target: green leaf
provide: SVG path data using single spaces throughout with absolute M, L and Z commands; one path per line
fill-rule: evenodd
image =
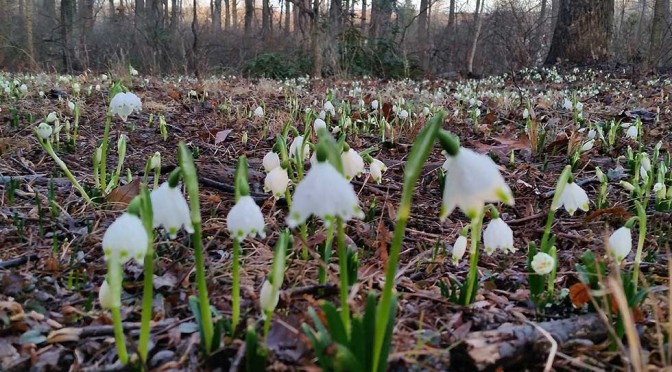
M 407 161 L 404 172 L 404 189 L 412 190 L 423 168 L 425 162 L 434 145 L 436 135 L 445 117 L 445 112 L 441 111 L 431 119 L 421 131 L 415 141 L 413 145 Z
M 325 315 L 329 332 L 334 342 L 344 345 L 349 345 L 347 332 L 343 323 L 339 312 L 331 302 L 324 301 L 321 305 Z

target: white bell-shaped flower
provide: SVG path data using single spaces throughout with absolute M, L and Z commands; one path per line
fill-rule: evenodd
M 502 202 L 508 205 L 514 205 L 514 200 L 511 190 L 500 173 L 498 167 L 490 157 L 475 152 L 466 148 L 460 148 L 458 154 L 454 157 L 449 157 L 444 164 L 444 169 L 448 172 L 445 182 L 441 215 L 442 221 L 458 207 L 470 218 L 475 217 L 483 208 L 486 202 Z
M 632 248 L 632 242 L 631 229 L 625 226 L 623 226 L 612 233 L 610 237 L 609 237 L 607 250 L 614 258 L 620 264 L 625 257 L 631 252 Z
M 648 172 L 651 171 L 651 164 L 650 159 L 647 153 L 642 153 L 642 155 L 640 161 L 640 176 L 644 179 L 648 179 Z
M 493 218 L 483 232 L 483 241 L 486 253 L 490 255 L 497 249 L 512 253 L 516 250 L 513 244 L 513 233 L 511 228 L 500 218 Z
M 325 120 L 326 116 L 326 112 L 323 110 L 321 110 L 318 114 L 318 118 L 322 120 Z
M 377 110 L 379 106 L 379 104 L 378 100 L 373 100 L 371 103 L 371 107 L 373 110 Z
M 19 89 L 22 94 L 26 94 L 28 92 L 28 88 L 26 84 L 21 84 L 21 87 L 20 85 Z
M 584 212 L 589 210 L 589 200 L 587 195 L 585 191 L 577 184 L 573 182 L 568 182 L 565 187 L 559 199 L 558 208 L 565 206 L 564 207 L 571 216 L 578 209 L 583 210 Z
M 359 176 L 364 170 L 365 165 L 363 159 L 356 150 L 350 148 L 349 150 L 341 154 L 341 159 L 345 176 L 349 180 L 347 181 L 351 180 L 355 177 Z
M 75 110 L 75 103 L 71 101 L 68 101 L 68 103 L 67 101 L 68 107 L 70 111 L 70 112 L 74 112 Z
M 56 112 L 50 112 L 47 117 L 46 120 L 47 123 L 52 123 L 58 120 L 58 117 Z
M 327 129 L 327 125 L 325 121 L 323 119 L 319 118 L 315 119 L 313 126 L 315 133 L 320 133 L 321 130 L 325 130 Z
M 562 107 L 567 110 L 572 110 L 573 108 L 573 104 L 571 100 L 567 98 L 565 98 L 563 102 Z
M 335 115 L 335 109 L 331 101 L 326 101 L 323 107 L 323 110 L 330 113 L 331 117 Z
M 594 147 L 594 143 L 595 141 L 596 140 L 592 139 L 583 144 L 581 148 L 581 152 L 586 152 L 590 150 Z
M 293 196 L 293 200 L 287 221 L 288 225 L 292 228 L 304 222 L 313 214 L 324 221 L 337 217 L 347 221 L 355 217 L 361 219 L 364 215 L 359 205 L 357 196 L 352 185 L 328 162 L 316 162 L 303 179 L 297 186 Z
M 523 119 L 528 119 L 529 117 L 529 109 L 527 108 L 525 108 L 522 115 Z
M 144 257 L 147 251 L 148 235 L 141 220 L 136 216 L 128 213 L 124 213 L 111 224 L 103 235 L 102 244 L 106 260 L 113 258 L 122 264 L 134 258 L 138 264 L 142 265 L 144 262 Z
M 428 116 L 430 114 L 430 110 L 429 107 L 425 107 L 427 106 L 423 107 L 422 114 L 424 116 Z
M 255 108 L 254 113 L 253 113 L 255 117 L 259 118 L 263 118 L 264 114 L 264 111 L 262 107 L 260 106 L 259 106 Z
M 98 298 L 99 296 L 99 301 L 101 308 L 106 309 L 111 309 L 114 305 L 114 300 L 112 296 L 111 290 L 107 281 L 108 280 L 104 280 L 101 285 L 99 291 Z
M 377 159 L 373 159 L 373 160 L 370 165 L 370 174 L 376 183 L 380 184 L 382 181 L 382 174 L 387 170 L 387 166 L 381 161 Z
M 467 238 L 464 236 L 460 235 L 453 246 L 452 254 L 453 264 L 457 265 L 466 252 L 467 246 Z
M 269 172 L 266 176 L 264 182 L 264 191 L 271 192 L 276 199 L 278 199 L 284 196 L 290 181 L 286 170 L 279 166 Z
M 629 126 L 626 132 L 626 136 L 631 139 L 636 140 L 638 135 L 638 129 L 636 125 L 632 125 L 630 126 Z
M 168 182 L 164 182 L 161 186 L 151 192 L 150 197 L 152 203 L 153 215 L 153 227 L 157 228 L 162 226 L 168 233 L 171 239 L 177 238 L 177 231 L 182 227 L 190 234 L 194 232 L 191 220 L 189 206 L 179 187 L 171 188 Z
M 591 128 L 588 132 L 587 137 L 590 140 L 592 140 L 596 138 L 597 132 L 596 130 Z
M 666 184 L 658 182 L 653 186 L 653 191 L 655 194 L 657 199 L 661 200 L 666 198 L 667 192 Z
M 546 253 L 542 252 L 538 252 L 533 258 L 531 264 L 532 268 L 535 272 L 540 275 L 544 275 L 548 274 L 553 271 L 555 266 L 555 262 L 554 258 L 550 255 Z
M 140 112 L 142 109 L 142 104 L 140 98 L 136 95 L 132 93 L 129 92 L 125 93 L 119 93 L 115 95 L 112 99 L 110 103 L 110 111 L 111 115 L 117 114 L 123 121 L 127 120 L 128 116 L 134 112 Z
M 267 280 L 265 280 L 261 288 L 259 297 L 260 307 L 263 312 L 268 312 L 272 311 L 276 308 L 279 301 L 279 291 L 275 291 L 272 284 Z
M 46 123 L 42 122 L 37 126 L 36 131 L 38 137 L 44 140 L 49 139 L 53 132 L 53 130 L 52 126 Z
M 409 116 L 409 114 L 407 110 L 403 109 L 401 110 L 400 110 L 398 115 L 401 120 L 406 120 Z
M 278 154 L 272 151 L 267 153 L 264 157 L 262 162 L 265 170 L 267 173 L 280 166 L 281 162 Z
M 298 155 L 300 150 L 303 147 L 302 161 L 310 157 L 310 149 L 308 145 L 304 146 L 303 145 L 304 137 L 302 136 L 297 136 L 293 141 L 290 146 L 289 150 L 290 154 L 291 159 L 292 158 L 296 157 L 297 153 Z
M 265 238 L 265 224 L 263 215 L 259 207 L 251 196 L 241 196 L 239 200 L 229 212 L 227 216 L 227 227 L 232 237 L 240 241 L 249 236 L 253 237 L 258 234 L 261 238 Z

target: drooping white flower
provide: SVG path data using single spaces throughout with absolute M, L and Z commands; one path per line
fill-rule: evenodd
M 422 114 L 424 116 L 428 116 L 430 114 L 430 110 L 429 107 L 425 107 L 427 106 L 423 107 Z
M 542 252 L 538 252 L 533 258 L 531 264 L 532 268 L 536 273 L 540 275 L 544 275 L 548 274 L 553 271 L 555 266 L 555 262 L 554 258 L 550 255 L 546 253 Z
M 573 108 L 573 104 L 571 100 L 567 98 L 565 98 L 563 102 L 562 107 L 567 110 L 572 110 Z
M 594 145 L 595 140 L 593 138 L 582 145 L 581 150 L 581 152 L 586 152 L 592 149 Z
M 638 135 L 638 129 L 636 125 L 632 125 L 630 126 L 629 126 L 626 132 L 626 136 L 631 139 L 636 140 Z
M 323 110 L 321 110 L 318 114 L 318 118 L 322 120 L 325 120 L 326 116 L 326 112 Z
M 49 139 L 53 132 L 53 130 L 52 126 L 46 123 L 42 122 L 37 126 L 36 131 L 38 137 L 44 140 Z
M 460 235 L 453 246 L 452 254 L 453 264 L 456 265 L 460 262 L 459 261 L 464 255 L 466 251 L 467 245 L 467 238 L 464 236 Z
M 613 234 L 609 237 L 607 250 L 616 260 L 620 264 L 625 257 L 631 252 L 632 248 L 632 239 L 631 232 L 630 228 L 624 226 L 611 233 Z
M 70 101 L 68 101 L 68 107 L 70 111 L 70 112 L 74 112 L 75 110 L 75 106 L 74 102 Z
M 144 263 L 144 257 L 147 251 L 148 235 L 141 220 L 136 216 L 128 213 L 124 213 L 111 224 L 103 235 L 102 244 L 106 260 L 114 259 L 119 263 L 123 264 L 133 258 L 141 265 Z
M 335 109 L 331 101 L 326 101 L 323 107 L 323 110 L 330 113 L 331 117 L 335 115 Z
M 266 176 L 264 182 L 264 191 L 271 192 L 276 199 L 283 197 L 289 184 L 290 180 L 287 173 L 287 170 L 279 166 L 269 172 Z
M 297 136 L 293 141 L 290 146 L 289 150 L 290 154 L 291 159 L 292 158 L 296 157 L 299 153 L 301 148 L 303 147 L 302 161 L 309 157 L 310 155 L 310 149 L 308 145 L 304 146 L 303 145 L 304 137 L 302 136 Z
M 665 199 L 667 194 L 667 189 L 665 184 L 663 183 L 657 182 L 653 187 L 653 191 L 655 194 L 657 199 L 660 200 Z
M 98 298 L 99 296 L 99 302 L 102 309 L 111 309 L 114 305 L 114 300 L 112 296 L 111 290 L 107 281 L 108 280 L 104 280 L 101 285 L 99 291 Z
M 325 130 L 327 129 L 327 125 L 325 121 L 323 119 L 319 118 L 315 119 L 313 126 L 315 133 L 320 133 L 321 130 Z
M 280 166 L 281 162 L 278 154 L 272 151 L 267 153 L 264 157 L 262 162 L 265 170 L 267 173 Z
M 578 209 L 583 210 L 584 212 L 589 210 L 589 200 L 587 195 L 585 191 L 577 184 L 573 182 L 568 182 L 565 187 L 559 199 L 557 208 L 564 207 L 571 216 Z
M 191 220 L 189 207 L 187 202 L 179 188 L 180 187 L 171 188 L 168 182 L 164 182 L 161 186 L 151 192 L 150 197 L 152 203 L 153 215 L 153 228 L 163 227 L 168 232 L 171 239 L 177 238 L 177 231 L 182 227 L 190 234 L 194 232 Z
M 458 207 L 471 219 L 484 208 L 485 203 L 494 202 L 502 202 L 509 205 L 514 205 L 514 199 L 511 190 L 500 173 L 498 167 L 490 157 L 475 152 L 466 148 L 460 148 L 458 154 L 454 157 L 449 157 L 443 165 L 448 174 L 445 181 L 441 214 L 442 221 Z
M 265 224 L 263 215 L 259 207 L 251 196 L 247 195 L 248 196 L 241 196 L 239 200 L 229 212 L 227 216 L 227 227 L 232 237 L 240 241 L 244 239 L 248 236 L 254 237 L 256 234 L 263 238 L 265 237 Z
M 648 172 L 651 171 L 651 164 L 650 159 L 647 153 L 642 153 L 642 155 L 640 161 L 640 175 L 643 179 L 647 179 L 648 177 Z
M 138 75 L 138 71 L 134 68 L 131 66 L 129 66 L 129 71 L 132 76 L 136 76 Z
M 387 170 L 387 166 L 381 161 L 377 159 L 373 159 L 373 160 L 370 165 L 370 173 L 375 182 L 379 184 L 382 182 L 382 173 L 386 171 Z
M 515 252 L 513 241 L 513 233 L 511 228 L 500 218 L 493 218 L 483 232 L 483 241 L 486 253 L 490 256 L 497 248 L 507 252 Z
M 595 138 L 597 134 L 597 132 L 596 130 L 591 128 L 588 132 L 587 137 L 590 140 L 596 139 Z
M 159 151 L 156 151 L 150 160 L 150 168 L 153 169 L 160 168 L 161 166 L 161 155 Z
M 74 93 L 77 94 L 79 94 L 81 90 L 81 86 L 80 84 L 75 82 L 75 83 L 72 84 L 72 88 Z
M 47 117 L 46 120 L 47 123 L 52 123 L 58 120 L 58 116 L 57 116 L 56 112 L 50 112 Z
M 349 150 L 341 154 L 341 158 L 343 166 L 344 173 L 347 180 L 351 180 L 355 177 L 359 176 L 364 170 L 364 162 L 362 158 L 356 150 L 350 148 Z
M 140 98 L 136 95 L 130 92 L 124 93 L 123 92 L 115 95 L 112 99 L 110 103 L 110 111 L 111 115 L 117 114 L 124 121 L 126 121 L 129 115 L 134 112 L 140 112 L 142 109 L 142 104 Z
M 402 120 L 406 120 L 409 116 L 409 114 L 407 110 L 403 109 L 399 112 L 399 118 Z
M 378 100 L 373 100 L 371 103 L 371 107 L 373 110 L 377 110 L 379 106 L 379 104 Z
M 254 111 L 254 116 L 258 118 L 263 118 L 264 115 L 264 111 L 262 107 L 260 106 L 258 106 Z
M 529 117 L 529 109 L 527 108 L 525 108 L 522 115 L 523 119 L 528 119 Z
M 268 312 L 272 311 L 276 308 L 279 301 L 279 291 L 274 291 L 273 285 L 267 280 L 265 280 L 261 288 L 259 297 L 260 307 L 263 312 Z
M 292 228 L 304 222 L 309 216 L 314 215 L 323 220 L 339 217 L 346 222 L 354 217 L 363 218 L 363 213 L 359 205 L 357 196 L 352 185 L 328 162 L 317 162 L 312 167 L 301 182 L 297 186 L 293 196 L 293 200 L 287 221 L 288 226 Z
M 26 94 L 28 92 L 28 88 L 26 84 L 21 84 L 21 87 L 20 85 L 19 89 L 22 94 Z

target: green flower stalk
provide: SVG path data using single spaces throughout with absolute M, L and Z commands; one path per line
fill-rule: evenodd
M 276 243 L 273 264 L 271 272 L 266 281 L 262 287 L 260 295 L 260 308 L 265 317 L 264 324 L 264 334 L 266 338 L 269 332 L 273 313 L 279 300 L 279 292 L 283 282 L 286 263 L 286 254 L 291 235 L 289 230 L 287 229 L 281 233 L 279 238 Z
M 639 232 L 637 248 L 634 263 L 634 267 L 632 279 L 633 285 L 637 288 L 643 249 L 646 237 L 647 223 L 647 217 L 645 208 L 640 202 L 636 200 L 635 205 L 637 213 L 637 219 L 639 226 Z
M 471 240 L 469 268 L 469 272 L 466 281 L 465 293 L 463 297 L 464 305 L 468 305 L 472 303 L 474 297 L 477 289 L 478 275 L 479 246 L 482 230 L 484 213 L 481 211 L 475 214 L 471 219 L 470 225 L 471 227 Z
M 108 111 L 106 116 L 106 120 L 105 124 L 104 131 L 101 148 L 101 155 L 99 160 L 100 162 L 99 164 L 101 191 L 107 186 L 106 159 L 107 159 L 108 147 L 109 135 L 112 117 L 112 112 Z
M 153 224 L 153 213 L 150 195 L 146 184 L 141 186 L 139 199 L 141 220 L 147 233 L 147 251 L 144 258 L 144 273 L 143 294 L 141 320 L 141 325 L 138 349 L 142 361 L 147 362 L 148 349 L 150 336 L 150 325 L 152 317 L 153 297 L 154 265 L 153 261 L 154 255 L 153 243 L 154 239 Z
M 422 168 L 432 149 L 441 125 L 444 119 L 445 113 L 440 112 L 429 121 L 419 134 L 411 150 L 404 173 L 404 181 L 400 205 L 397 212 L 397 219 L 392 244 L 389 252 L 384 286 L 376 312 L 376 321 L 375 336 L 373 348 L 373 371 L 378 371 L 379 360 L 384 346 L 385 332 L 392 310 L 392 305 L 394 298 L 393 290 L 400 252 L 404 238 L 406 225 L 409 218 L 415 185 L 420 175 Z
M 105 188 L 105 193 L 109 193 L 113 188 L 117 186 L 124 164 L 127 145 L 127 136 L 122 133 L 119 137 L 117 144 L 118 157 L 118 161 L 116 169 L 113 174 L 109 184 Z
M 189 197 L 191 222 L 194 230 L 192 237 L 194 248 L 196 276 L 198 292 L 200 314 L 201 318 L 205 350 L 206 354 L 210 354 L 213 340 L 214 330 L 210 307 L 206 281 L 204 255 L 202 240 L 202 223 L 200 210 L 198 180 L 196 170 L 191 153 L 185 144 L 182 141 L 179 146 L 178 158 L 186 190 Z
M 121 285 L 122 287 L 121 267 L 120 263 L 113 259 L 109 259 L 108 262 L 108 275 L 111 294 L 114 300 L 111 310 L 113 321 L 113 326 L 116 346 L 119 360 L 122 365 L 126 365 L 128 362 L 128 356 L 120 309 Z

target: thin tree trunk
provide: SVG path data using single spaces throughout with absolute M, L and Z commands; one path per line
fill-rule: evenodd
M 481 0 L 477 0 L 473 18 L 474 25 L 473 27 L 472 40 L 467 60 L 467 74 L 472 76 L 473 72 L 473 62 L 475 57 L 478 41 L 480 34 L 482 25 L 481 20 L 482 3 Z
M 361 20 L 360 29 L 363 36 L 365 33 L 366 27 L 367 15 L 366 17 L 367 4 L 366 0 L 361 0 L 361 12 L 360 16 Z
M 270 7 L 269 0 L 262 0 L 262 34 L 265 38 L 266 37 L 270 34 L 271 22 Z
M 424 71 L 427 67 L 427 22 L 428 16 L 429 0 L 420 0 L 420 7 L 418 17 L 418 27 L 416 31 L 416 40 L 418 48 L 420 52 L 420 64 Z
M 313 60 L 313 78 L 322 78 L 322 51 L 320 47 L 320 35 L 321 33 L 319 29 L 319 0 L 314 0 L 313 7 L 313 16 L 311 24 L 311 34 L 312 36 L 311 45 Z
M 197 6 L 197 0 L 193 0 L 192 17 L 192 21 L 191 28 L 193 36 L 192 53 L 192 68 L 194 73 L 196 77 L 200 79 L 199 58 L 198 59 L 199 52 L 198 29 Z
M 291 4 L 289 0 L 284 0 L 285 2 L 285 11 L 284 26 L 285 30 L 284 31 L 285 35 L 289 35 L 290 31 L 291 18 L 290 11 L 290 4 Z
M 222 4 L 222 0 L 214 0 L 213 7 L 213 19 L 212 17 L 214 31 L 217 33 L 221 32 L 222 28 L 221 29 L 222 24 L 221 19 Z
M 142 21 L 144 16 L 144 9 L 145 7 L 144 0 L 135 0 L 135 8 L 134 12 L 135 18 L 135 24 L 137 25 L 141 24 Z
M 35 50 L 34 44 L 33 23 L 33 7 L 32 0 L 27 0 L 25 7 L 25 20 L 26 42 L 26 47 L 28 56 L 30 60 L 29 63 L 32 68 L 35 68 Z
M 229 30 L 231 29 L 231 17 L 230 0 L 224 0 L 225 14 L 225 25 L 224 29 L 228 31 Z
M 450 50 L 449 61 L 449 68 L 451 72 L 455 70 L 456 43 L 457 38 L 456 37 L 455 16 L 456 4 L 456 0 L 450 0 L 449 4 L 449 8 L 448 25 L 447 25 L 449 36 L 449 46 Z
M 238 22 L 238 14 L 237 10 L 238 1 L 236 0 L 230 0 L 231 2 L 231 7 L 232 27 L 235 32 L 236 30 L 237 32 L 239 23 Z
M 649 67 L 657 68 L 659 66 L 662 47 L 662 42 L 669 19 L 670 11 L 670 0 L 655 0 L 654 11 L 652 23 L 651 34 L 649 48 L 649 58 L 648 63 Z

